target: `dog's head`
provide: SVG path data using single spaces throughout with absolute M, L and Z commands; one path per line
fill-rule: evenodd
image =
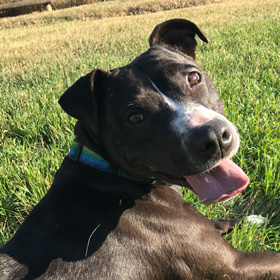
M 131 63 L 123 67 L 106 72 L 101 70 L 95 70 L 80 79 L 64 93 L 59 102 L 63 109 L 70 115 L 78 119 L 76 133 L 77 139 L 93 149 L 98 149 L 110 163 L 124 170 L 135 177 L 144 179 L 154 178 L 186 186 L 193 190 L 206 205 L 231 197 L 245 188 L 248 183 L 248 178 L 241 169 L 228 159 L 235 154 L 239 145 L 239 139 L 235 126 L 224 117 L 224 106 L 211 80 L 201 69 L 195 60 L 196 42 L 194 38 L 197 34 L 202 41 L 207 42 L 206 38 L 199 28 L 192 22 L 181 19 L 174 19 L 162 23 L 156 26 L 149 39 L 150 48 Z

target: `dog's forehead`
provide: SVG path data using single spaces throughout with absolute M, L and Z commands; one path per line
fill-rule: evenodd
M 184 89 L 181 87 L 185 85 L 185 80 L 184 73 L 187 71 L 192 71 L 196 70 L 202 72 L 197 63 L 190 57 L 178 51 L 170 50 L 168 48 L 158 47 L 153 47 L 139 56 L 129 64 L 123 67 L 111 70 L 110 84 L 111 92 L 116 92 L 126 91 L 122 93 L 124 98 L 127 92 L 128 97 L 135 96 L 141 96 L 142 92 L 146 97 L 149 96 L 149 89 L 155 93 L 156 91 L 153 82 L 166 93 L 172 91 L 174 96 L 184 94 Z
M 154 108 L 151 110 L 158 110 L 153 107 L 164 106 L 176 111 L 178 106 L 173 105 L 178 102 L 186 106 L 191 106 L 191 104 L 199 104 L 223 113 L 223 105 L 216 90 L 209 77 L 205 75 L 199 66 L 192 57 L 186 55 L 178 51 L 162 47 L 153 47 L 142 54 L 129 64 L 123 67 L 117 69 L 111 70 L 111 82 L 107 84 L 107 91 L 110 95 L 114 103 L 119 105 L 130 103 L 142 108 Z M 187 77 L 190 72 L 199 72 L 202 81 L 196 87 L 192 88 L 188 85 Z
M 107 89 L 107 98 L 111 100 L 111 102 L 107 102 L 107 104 L 115 104 L 114 108 L 118 108 L 118 110 L 132 106 L 140 108 L 144 108 L 148 110 L 157 110 L 160 102 L 161 98 L 159 94 L 155 94 L 155 91 L 147 75 L 135 67 L 122 67 L 122 68 L 111 70 L 111 76 L 109 82 L 106 87 Z
M 149 73 L 160 70 L 161 71 L 166 71 L 171 70 L 169 67 L 171 64 L 174 71 L 176 67 L 181 68 L 185 65 L 192 66 L 200 69 L 199 65 L 195 61 L 192 57 L 188 56 L 181 52 L 174 49 L 170 49 L 166 47 L 157 46 L 150 49 L 139 56 L 135 60 L 131 62 L 128 66 L 132 66 L 136 67 L 140 69 L 146 73 Z

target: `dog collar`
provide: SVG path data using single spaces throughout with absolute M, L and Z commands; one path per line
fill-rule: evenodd
M 79 143 L 75 140 L 73 140 L 71 145 L 70 148 L 69 156 L 72 160 L 81 162 L 83 164 L 99 170 L 110 174 L 119 176 L 123 178 L 141 182 L 144 182 L 152 184 L 154 180 L 151 180 L 150 182 L 138 179 L 131 176 L 122 170 L 113 167 L 99 155 L 85 146 Z

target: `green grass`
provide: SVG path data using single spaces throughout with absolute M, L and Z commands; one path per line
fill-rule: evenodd
M 85 20 L 80 19 L 42 22 L 38 25 L 32 24 L 35 15 L 24 16 L 25 27 L 21 23 L 14 24 L 14 19 L 5 19 L 0 35 L 0 237 L 1 244 L 8 240 L 34 206 L 43 196 L 51 185 L 53 176 L 67 152 L 73 136 L 72 130 L 75 121 L 62 112 L 57 102 L 60 95 L 76 80 L 82 75 L 97 67 L 107 69 L 124 65 L 148 48 L 147 39 L 154 26 L 158 23 L 170 18 L 179 17 L 190 19 L 198 24 L 210 40 L 209 44 L 198 43 L 197 59 L 205 72 L 209 74 L 225 102 L 227 116 L 238 127 L 241 138 L 241 146 L 234 160 L 249 176 L 251 181 L 249 187 L 231 201 L 210 206 L 203 206 L 193 194 L 186 192 L 186 200 L 190 201 L 197 209 L 210 218 L 226 218 L 239 217 L 254 214 L 261 214 L 268 217 L 269 222 L 264 229 L 258 229 L 245 224 L 226 237 L 237 249 L 253 251 L 272 251 L 279 250 L 280 200 L 280 123 L 279 119 L 280 111 L 279 81 L 280 65 L 280 6 L 277 0 L 266 1 L 250 0 L 245 1 L 237 0 L 223 3 L 129 17 Z

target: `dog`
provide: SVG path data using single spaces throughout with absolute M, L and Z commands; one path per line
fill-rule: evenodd
M 180 186 L 187 187 L 197 194 L 202 203 L 209 205 L 230 198 L 243 190 L 248 184 L 249 180 L 245 173 L 229 159 L 238 151 L 239 138 L 236 128 L 225 116 L 224 105 L 211 80 L 195 61 L 196 35 L 207 44 L 207 38 L 195 24 L 185 19 L 172 19 L 157 25 L 151 34 L 149 40 L 150 48 L 126 66 L 108 71 L 96 69 L 76 81 L 59 99 L 59 103 L 66 113 L 77 119 L 74 131 L 75 137 L 70 150 L 56 174 L 50 190 L 32 211 L 11 240 L 0 249 L 0 279 L 80 279 L 117 280 L 228 279 L 280 279 L 280 255 L 276 253 L 250 253 L 237 251 L 222 238 L 219 231 L 228 223 L 210 221 L 183 199 Z

